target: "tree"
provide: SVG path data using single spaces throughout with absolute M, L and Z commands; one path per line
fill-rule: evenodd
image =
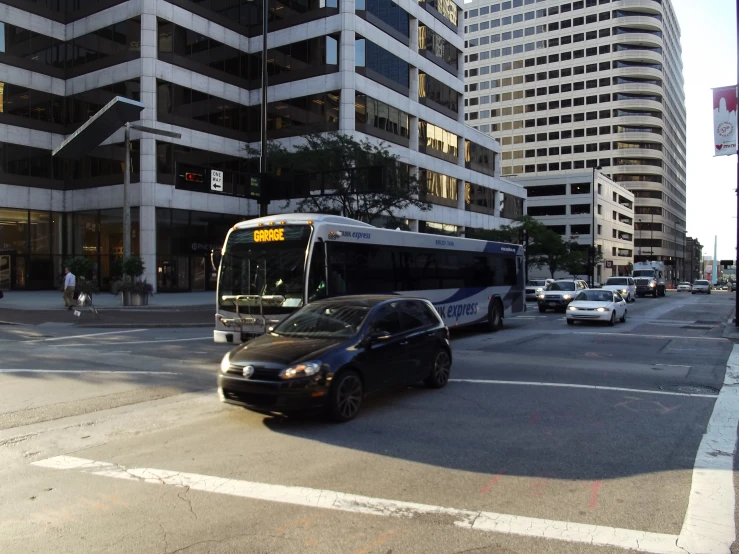
M 411 207 L 424 211 L 430 210 L 432 205 L 421 198 L 425 192 L 425 183 L 420 183 L 396 154 L 391 153 L 384 143 L 376 144 L 366 140 L 358 141 L 354 137 L 338 132 L 304 135 L 305 143 L 297 145 L 290 149 L 277 142 L 270 143 L 268 157 L 271 175 L 310 183 L 310 194 L 298 199 L 293 208 L 298 212 L 336 214 L 369 223 L 381 216 L 388 216 L 393 220 L 395 212 Z
M 539 221 L 528 215 L 523 215 L 515 220 L 511 225 L 502 225 L 499 229 L 478 231 L 467 234 L 472 238 L 517 244 L 522 244 L 524 248 L 526 268 L 528 273 L 535 267 L 540 270 L 544 265 L 550 265 L 550 270 L 552 274 L 561 267 L 560 260 L 564 254 L 562 250 L 564 244 L 560 236 Z M 556 266 L 552 272 L 550 262 Z

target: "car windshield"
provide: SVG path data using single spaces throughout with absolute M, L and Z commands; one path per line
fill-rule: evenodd
M 683 282 L 679 283 L 679 285 L 690 286 L 690 283 L 688 282 Z
M 555 282 L 550 284 L 548 290 L 553 291 L 575 291 L 575 282 Z
M 324 303 L 313 303 L 303 308 L 277 325 L 272 332 L 276 335 L 290 337 L 317 338 L 348 338 L 357 334 L 371 308 L 370 306 L 357 304 L 341 304 L 332 302 L 328 304 Z
M 633 271 L 633 277 L 653 277 L 654 275 L 654 270 L 649 269 L 651 270 L 637 270 Z
M 708 285 L 708 281 L 704 280 L 699 280 L 694 283 L 697 285 Z
M 606 281 L 606 285 L 627 285 L 628 283 L 626 278 L 610 278 Z
M 613 302 L 613 294 L 609 291 L 599 291 L 589 290 L 587 291 L 583 291 L 578 294 L 575 299 L 577 301 L 584 301 L 607 302 Z
M 546 285 L 546 281 L 540 280 L 530 280 L 532 281 L 528 281 L 527 285 L 530 286 L 544 286 Z

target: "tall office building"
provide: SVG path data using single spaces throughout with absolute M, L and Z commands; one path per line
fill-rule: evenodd
M 233 223 L 259 214 L 250 186 L 255 164 L 244 151 L 247 143 L 258 147 L 261 117 L 262 3 L 245 0 L 3 0 L 0 9 L 0 288 L 47 288 L 53 286 L 66 256 L 89 256 L 96 266 L 93 276 L 104 290 L 117 274 L 122 248 L 122 129 L 79 161 L 54 160 L 50 152 L 117 94 L 144 103 L 141 125 L 182 134 L 178 140 L 132 131 L 131 199 L 133 227 L 132 250 L 145 260 L 147 280 L 163 290 L 204 290 L 215 286 L 207 252 L 219 247 Z M 383 141 L 426 186 L 426 199 L 434 206 L 429 212 L 410 209 L 394 215 L 408 220 L 410 228 L 433 233 L 464 233 L 466 228 L 494 228 L 523 212 L 524 188 L 498 178 L 499 147 L 491 137 L 464 125 L 461 7 L 452 0 L 317 0 L 274 0 L 269 3 L 267 138 L 290 142 L 307 133 L 338 130 L 369 141 Z M 209 170 L 223 171 L 223 190 L 211 190 Z M 270 213 L 284 211 L 284 201 L 270 204 Z
M 670 0 L 476 0 L 465 5 L 465 58 L 466 118 L 468 123 L 498 139 L 502 147 L 502 175 L 512 177 L 563 177 L 597 167 L 614 181 L 634 193 L 634 260 L 661 259 L 669 266 L 671 279 L 683 278 L 686 208 L 686 185 L 685 162 L 686 124 L 679 26 Z

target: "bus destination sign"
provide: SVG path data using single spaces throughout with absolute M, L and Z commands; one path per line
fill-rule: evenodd
M 253 239 L 255 243 L 272 242 L 280 242 L 285 241 L 284 228 L 270 228 L 268 229 L 255 229 L 253 235 Z

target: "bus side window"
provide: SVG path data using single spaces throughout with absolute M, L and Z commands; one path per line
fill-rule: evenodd
M 308 302 L 327 297 L 328 292 L 327 287 L 326 268 L 325 243 L 321 242 L 317 242 L 313 245 L 313 249 L 308 274 L 308 286 L 307 290 Z

